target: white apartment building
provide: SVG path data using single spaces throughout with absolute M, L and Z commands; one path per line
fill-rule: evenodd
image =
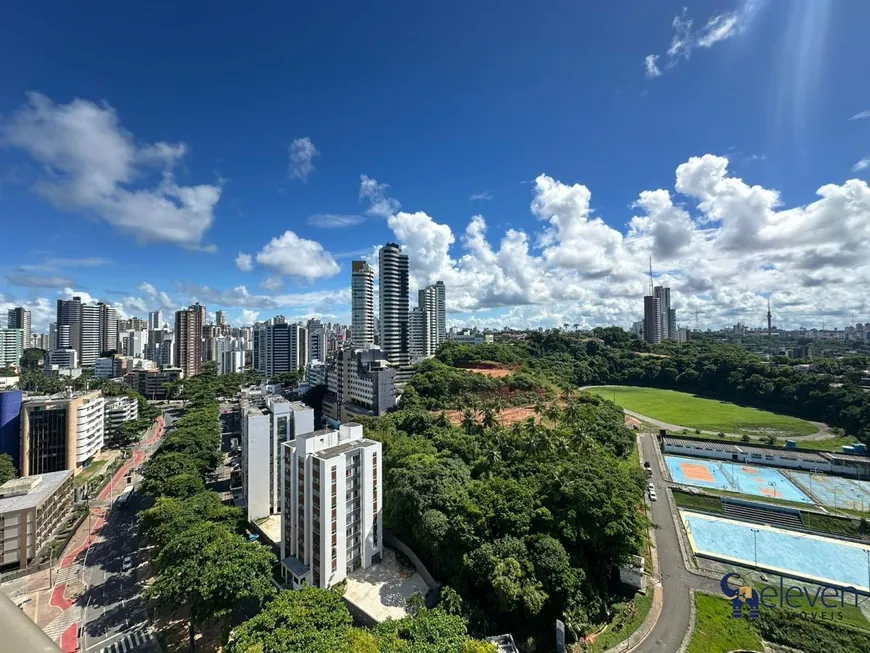
M 382 452 L 380 443 L 363 437 L 363 425 L 351 422 L 334 430 L 326 429 L 303 435 L 281 445 L 281 555 L 284 578 L 288 586 L 297 589 L 307 585 L 328 588 L 344 580 L 349 573 L 379 562 L 383 548 Z
M 220 356 L 217 360 L 217 374 L 220 375 L 232 373 L 243 373 L 245 370 L 245 351 L 240 349 L 234 349 L 221 352 Z
M 284 442 L 294 440 L 301 434 L 314 431 L 314 410 L 300 402 L 291 402 L 278 395 L 243 397 L 240 403 L 242 443 L 242 500 L 248 521 L 260 519 L 280 512 L 279 445 Z
M 433 355 L 441 344 L 446 340 L 446 309 L 445 286 L 441 280 L 418 291 L 418 306 L 420 310 L 424 311 L 428 322 L 425 330 L 427 335 L 425 340 L 426 356 Z
M 137 419 L 138 415 L 138 401 L 132 397 L 122 396 L 105 398 L 105 429 L 106 433 L 113 433 L 117 431 L 123 423 L 129 421 Z
M 427 357 L 433 353 L 432 344 L 432 335 L 430 314 L 418 306 L 409 312 L 408 331 L 409 329 L 409 348 L 410 358 L 412 362 L 416 362 Z
M 24 347 L 24 337 L 25 331 L 20 328 L 2 328 L 0 331 L 0 367 L 4 367 L 8 365 L 18 365 L 23 355 Z
M 68 348 L 64 349 L 56 349 L 49 352 L 47 357 L 46 366 L 58 366 L 62 368 L 75 368 L 79 367 L 78 356 L 77 350 L 73 348 Z

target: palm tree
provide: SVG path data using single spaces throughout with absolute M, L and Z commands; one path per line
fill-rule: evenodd
M 572 606 L 567 609 L 563 616 L 565 625 L 573 637 L 575 641 L 579 641 L 585 634 L 589 626 L 589 624 L 584 610 L 578 606 Z
M 573 425 L 579 422 L 582 413 L 580 404 L 575 400 L 571 400 L 566 405 L 564 411 L 564 415 L 566 422 Z
M 499 421 L 496 415 L 494 408 L 490 406 L 487 406 L 483 409 L 481 425 L 484 429 L 489 429 L 493 428 L 498 425 L 499 425 Z
M 475 417 L 475 413 L 470 409 L 466 408 L 463 413 L 461 423 L 462 428 L 464 429 L 467 435 L 471 435 L 477 427 L 477 422 Z
M 450 586 L 443 586 L 440 591 L 440 594 L 438 606 L 442 608 L 447 614 L 455 615 L 459 615 L 462 613 L 463 603 L 461 596 Z
M 549 420 L 554 423 L 558 422 L 561 416 L 561 411 L 558 406 L 554 404 L 550 404 L 547 408 L 545 412 L 545 417 Z
M 546 405 L 543 401 L 539 399 L 534 403 L 533 410 L 536 415 L 541 415 L 545 413 L 547 409 Z
M 576 394 L 576 388 L 571 385 L 567 385 L 563 387 L 562 395 L 562 399 L 566 401 L 566 402 L 573 398 Z

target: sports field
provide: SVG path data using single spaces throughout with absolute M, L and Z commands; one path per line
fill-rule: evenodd
M 667 423 L 693 429 L 697 428 L 705 431 L 755 435 L 774 435 L 781 437 L 817 433 L 816 427 L 804 420 L 725 402 L 703 398 L 691 394 L 668 390 L 630 386 L 608 386 L 587 389 L 588 391 L 613 401 L 624 408 Z

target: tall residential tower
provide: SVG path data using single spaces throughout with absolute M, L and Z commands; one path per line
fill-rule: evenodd
M 388 361 L 392 364 L 407 365 L 410 361 L 409 334 L 408 324 L 409 316 L 409 264 L 407 255 L 402 254 L 400 247 L 394 243 L 388 243 L 380 249 L 379 260 L 380 347 L 386 353 Z
M 364 347 L 374 343 L 375 330 L 374 323 L 374 299 L 373 295 L 374 273 L 372 268 L 364 261 L 352 261 L 352 312 L 351 339 L 354 347 Z

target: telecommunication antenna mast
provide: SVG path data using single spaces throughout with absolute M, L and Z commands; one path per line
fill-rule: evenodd
M 652 296 L 654 295 L 654 290 L 653 286 L 654 286 L 652 266 L 652 260 L 650 255 L 649 262 L 649 295 Z

